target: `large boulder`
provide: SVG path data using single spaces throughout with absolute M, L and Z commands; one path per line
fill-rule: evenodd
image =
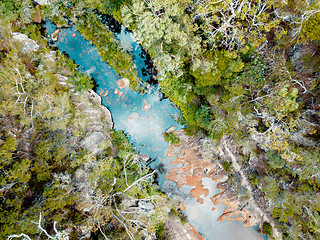
M 24 53 L 28 54 L 39 49 L 39 46 L 36 41 L 35 41 L 31 39 L 26 35 L 18 32 L 13 32 L 15 33 L 12 33 L 13 40 L 22 44 L 22 49 L 20 50 Z
M 101 132 L 93 132 L 87 136 L 86 137 L 83 142 L 84 147 L 88 150 L 94 155 L 97 155 L 102 152 L 100 151 L 102 150 L 100 144 L 101 144 L 107 140 L 107 136 Z

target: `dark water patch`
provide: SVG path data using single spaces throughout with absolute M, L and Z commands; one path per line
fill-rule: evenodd
M 107 28 L 115 34 L 120 34 L 121 32 L 121 28 L 122 28 L 121 24 L 110 15 L 106 14 L 102 14 L 100 13 L 96 10 L 93 11 L 93 12 L 98 15 L 99 15 L 99 17 L 102 22 L 103 23 L 109 27 Z
M 137 151 L 148 156 L 156 161 L 150 163 L 150 167 L 154 168 L 161 163 L 169 144 L 163 140 L 162 133 L 172 126 L 177 126 L 178 130 L 183 127 L 174 120 L 173 116 L 179 114 L 179 110 L 174 107 L 168 99 L 160 100 L 162 94 L 157 86 L 150 87 L 147 93 L 141 94 L 131 90 L 127 87 L 120 89 L 117 82 L 121 77 L 106 63 L 101 58 L 95 46 L 93 46 L 73 27 L 63 29 L 58 40 L 55 44 L 60 50 L 66 52 L 71 60 L 72 58 L 75 63 L 79 65 L 81 71 L 89 73 L 96 81 L 96 92 L 99 93 L 107 91 L 110 93 L 106 96 L 102 96 L 102 104 L 111 111 L 114 122 L 114 126 L 115 130 L 123 130 Z M 48 21 L 46 25 L 49 34 L 55 30 L 55 26 Z M 125 35 L 130 47 L 133 41 L 130 36 Z M 139 59 L 138 70 L 141 72 L 139 68 L 144 67 L 144 62 Z M 160 173 L 161 179 L 159 182 L 164 182 L 164 174 Z M 137 43 L 133 45 L 141 48 Z M 94 68 L 94 72 L 89 70 Z
M 122 47 L 129 54 L 133 57 L 133 63 L 137 66 L 138 72 L 138 76 L 144 81 L 152 85 L 156 85 L 158 82 L 156 78 L 157 72 L 150 55 L 146 50 L 142 48 L 142 46 L 132 39 L 132 32 L 123 26 L 110 15 L 106 14 L 102 14 L 95 10 L 94 13 L 97 14 L 102 23 L 106 25 L 109 30 L 114 33 L 115 38 L 119 40 Z
M 180 111 L 172 105 L 168 98 L 160 101 L 162 93 L 157 86 L 151 86 L 146 94 L 141 94 L 132 90 L 127 87 L 120 89 L 117 82 L 121 77 L 115 72 L 113 68 L 103 61 L 98 52 L 96 47 L 91 45 L 74 27 L 62 29 L 60 37 L 55 44 L 61 51 L 65 51 L 75 63 L 81 66 L 80 70 L 87 72 L 96 80 L 97 88 L 97 93 L 108 91 L 110 93 L 106 96 L 102 96 L 102 104 L 108 108 L 112 114 L 115 130 L 123 130 L 126 134 L 136 150 L 142 154 L 148 155 L 150 158 L 156 160 L 149 163 L 150 167 L 157 170 L 157 181 L 160 187 L 165 191 L 168 196 L 185 198 L 190 194 L 190 189 L 182 187 L 178 189 L 176 183 L 164 180 L 166 172 L 168 172 L 174 167 L 170 164 L 176 157 L 168 153 L 169 143 L 165 142 L 162 135 L 170 126 L 176 126 L 180 130 L 183 126 L 175 121 L 173 116 L 179 115 Z M 262 239 L 255 236 L 257 235 L 248 235 L 248 230 L 244 230 L 240 223 L 235 222 L 229 223 L 223 223 L 217 222 L 218 217 L 222 214 L 225 207 L 219 205 L 216 210 L 212 212 L 212 203 L 210 199 L 216 192 L 215 183 L 207 183 L 203 180 L 204 187 L 210 190 L 208 197 L 204 197 L 204 204 L 200 204 L 196 199 L 189 197 L 184 201 L 186 208 L 186 213 L 190 222 L 199 232 L 203 232 L 207 239 L 224 239 L 228 240 L 235 239 Z M 129 33 L 123 33 L 123 27 L 119 38 L 123 45 L 137 54 L 136 65 L 142 76 L 142 68 L 146 68 L 144 60 L 141 56 L 141 46 L 133 41 Z M 53 32 L 55 28 L 53 24 L 47 21 L 46 26 L 49 33 Z M 89 70 L 94 68 L 94 72 Z M 145 105 L 150 106 L 146 109 Z

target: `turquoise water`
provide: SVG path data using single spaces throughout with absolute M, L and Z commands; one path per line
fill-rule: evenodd
M 109 93 L 107 97 L 102 97 L 102 104 L 108 108 L 112 114 L 115 130 L 123 130 L 128 137 L 130 141 L 141 154 L 145 154 L 155 160 L 150 164 L 154 169 L 161 163 L 169 144 L 163 140 L 162 133 L 172 126 L 176 126 L 178 130 L 183 127 L 174 120 L 173 116 L 181 114 L 179 109 L 175 108 L 168 99 L 162 99 L 162 94 L 157 86 L 150 86 L 149 92 L 145 94 L 138 93 L 128 88 L 120 89 L 116 83 L 121 77 L 106 63 L 101 58 L 95 46 L 92 46 L 74 27 L 62 29 L 59 39 L 55 44 L 62 51 L 63 51 L 81 67 L 80 70 L 89 72 L 96 82 L 96 92 L 99 93 L 108 89 Z M 123 34 L 126 39 L 126 45 L 133 51 L 135 58 L 140 58 L 139 60 L 135 60 L 141 77 L 146 80 L 147 76 L 142 76 L 142 69 L 144 60 L 140 53 L 143 49 L 131 39 L 129 35 Z M 47 20 L 46 27 L 49 34 L 55 30 L 55 26 Z M 152 106 L 149 110 L 144 111 L 143 107 L 146 102 Z M 115 94 L 116 89 L 121 91 L 122 95 Z M 165 177 L 162 176 L 160 182 L 161 185 Z
M 157 86 L 151 86 L 148 93 L 141 94 L 131 90 L 127 87 L 123 89 L 119 89 L 116 82 L 121 78 L 109 65 L 104 62 L 98 53 L 96 47 L 91 45 L 74 27 L 62 29 L 59 39 L 55 44 L 62 51 L 63 51 L 80 66 L 80 70 L 88 72 L 95 79 L 96 85 L 96 91 L 99 93 L 108 89 L 109 93 L 107 97 L 102 97 L 102 104 L 108 108 L 112 114 L 115 129 L 124 131 L 133 145 L 141 154 L 145 154 L 155 160 L 149 165 L 153 168 L 157 168 L 160 164 L 164 164 L 164 172 L 160 173 L 159 185 L 162 186 L 164 181 L 165 172 L 170 170 L 173 166 L 169 165 L 172 160 L 166 154 L 169 144 L 163 140 L 162 133 L 170 127 L 175 126 L 179 129 L 184 128 L 174 120 L 173 116 L 181 114 L 179 109 L 175 108 L 168 99 L 162 99 L 162 94 Z M 208 197 L 203 197 L 205 204 L 200 204 L 190 196 L 186 197 L 192 188 L 184 186 L 180 189 L 174 189 L 177 188 L 175 184 L 168 186 L 170 183 L 167 179 L 165 183 L 167 191 L 170 191 L 171 197 L 175 198 L 174 194 L 180 194 L 186 207 L 185 213 L 190 223 L 208 240 L 247 240 L 262 239 L 262 236 L 252 228 L 244 229 L 241 223 L 237 222 L 217 222 L 217 218 L 222 214 L 225 207 L 224 205 L 214 206 L 217 210 L 211 211 L 213 205 L 209 198 L 218 193 L 214 183 L 208 179 L 203 179 L 204 186 L 209 189 L 210 193 Z M 123 48 L 130 52 L 134 58 L 134 62 L 137 67 L 139 77 L 146 81 L 150 76 L 142 74 L 145 67 L 145 59 L 143 51 L 140 45 L 133 41 L 129 33 L 122 27 L 120 33 L 115 35 L 121 42 Z M 46 24 L 47 32 L 51 33 L 57 28 L 47 20 Z M 152 106 L 148 111 L 143 111 L 143 106 L 146 102 Z M 116 89 L 121 91 L 122 95 L 115 94 Z

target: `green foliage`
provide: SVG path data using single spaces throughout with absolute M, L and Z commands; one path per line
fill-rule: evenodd
M 258 193 L 256 197 L 263 196 L 270 205 L 264 206 L 267 213 L 272 212 L 277 228 L 281 230 L 287 239 L 318 239 L 320 202 L 319 152 L 317 146 L 319 91 L 317 87 L 318 80 L 312 74 L 317 72 L 319 57 L 317 52 L 308 53 L 303 57 L 304 67 L 300 73 L 295 70 L 296 66 L 288 67 L 287 56 L 295 42 L 292 38 L 299 27 L 299 22 L 306 11 L 318 10 L 318 0 L 310 4 L 305 1 L 266 1 L 265 9 L 256 1 L 241 1 L 237 11 L 232 11 L 230 1 L 148 1 L 136 0 L 128 1 L 56 0 L 47 6 L 40 6 L 42 17 L 46 17 L 63 26 L 72 21 L 80 32 L 92 43 L 96 45 L 103 59 L 107 62 L 121 75 L 135 82 L 137 75 L 131 56 L 121 49 L 113 35 L 91 10 L 112 14 L 132 30 L 136 39 L 148 50 L 157 68 L 159 84 L 162 90 L 181 111 L 187 125 L 185 130 L 190 136 L 202 129 L 210 138 L 218 138 L 233 133 L 235 141 L 242 141 L 244 148 L 250 144 L 260 149 L 256 155 L 257 161 L 244 161 L 241 167 L 252 174 L 250 178 L 253 186 Z M 3 0 L 0 4 L 1 27 L 0 32 L 0 139 L 1 195 L 0 237 L 21 231 L 34 234 L 37 228 L 28 220 L 36 220 L 41 210 L 45 215 L 46 229 L 51 230 L 53 221 L 59 221 L 62 227 L 84 226 L 99 237 L 98 224 L 113 239 L 125 239 L 124 228 L 113 214 L 125 221 L 118 212 L 128 198 L 142 199 L 154 196 L 153 203 L 161 209 L 163 198 L 152 184 L 152 175 L 144 181 L 137 181 L 149 171 L 138 164 L 131 145 L 122 132 L 111 131 L 111 142 L 99 156 L 94 156 L 81 148 L 80 144 L 86 135 L 86 121 L 75 105 L 74 98 L 58 83 L 56 73 L 68 76 L 77 92 L 92 88 L 92 80 L 74 70 L 77 66 L 64 55 L 58 54 L 54 65 L 46 63 L 41 54 L 48 51 L 39 32 L 40 26 L 32 23 L 31 17 L 36 13 L 30 0 Z M 314 13 L 302 24 L 301 39 L 311 45 L 319 39 L 319 13 Z M 18 49 L 22 46 L 12 41 L 11 32 L 21 32 L 38 41 L 41 46 L 37 53 L 23 54 Z M 150 223 L 147 231 L 162 235 L 164 213 L 160 210 L 151 217 L 142 217 L 141 221 Z M 86 180 L 86 186 L 91 186 L 95 195 L 85 200 L 78 183 Z M 264 222 L 263 231 L 271 236 L 272 228 Z M 142 230 L 128 224 L 133 233 L 141 236 Z M 234 171 L 226 161 L 223 166 L 232 176 Z M 178 142 L 175 135 L 168 134 L 167 141 Z M 229 185 L 237 186 L 230 176 Z M 135 181 L 139 183 L 126 190 Z
M 263 233 L 269 236 L 272 236 L 272 227 L 269 223 L 265 222 L 263 224 Z
M 320 33 L 320 12 L 316 13 L 309 18 L 308 21 L 304 22 L 304 23 L 301 30 L 302 39 L 304 40 L 315 41 L 319 41 L 320 39 L 319 37 Z
M 127 151 L 132 149 L 132 146 L 128 140 L 123 132 L 124 131 L 119 130 L 117 131 L 113 131 L 111 132 L 112 136 L 112 140 L 113 144 L 116 148 L 120 150 L 124 150 Z
M 38 238 L 37 226 L 30 221 L 38 222 L 40 212 L 43 217 L 42 226 L 49 234 L 53 233 L 52 224 L 56 221 L 59 228 L 69 231 L 76 231 L 79 237 L 91 233 L 99 236 L 102 228 L 113 239 L 127 239 L 126 231 L 121 222 L 125 222 L 135 236 L 143 234 L 131 221 L 135 220 L 147 223 L 144 234 L 154 234 L 156 226 L 162 223 L 166 213 L 167 203 L 163 196 L 152 183 L 153 176 L 148 169 L 140 165 L 129 141 L 121 131 L 113 131 L 105 127 L 104 132 L 110 131 L 111 138 L 99 155 L 95 156 L 85 150 L 82 143 L 88 132 L 88 120 L 79 107 L 79 100 L 86 101 L 83 91 L 93 88 L 92 80 L 86 75 L 79 73 L 75 64 L 63 54 L 59 53 L 49 61 L 46 56 L 50 50 L 39 40 L 40 50 L 27 54 L 21 52 L 22 44 L 16 44 L 9 34 L 0 37 L 0 52 L 6 53 L 1 55 L 0 80 L 0 168 L 0 196 L 3 200 L 0 204 L 0 238 L 5 238 L 11 234 L 18 234 L 22 232 L 33 238 Z M 125 200 L 129 201 L 133 199 L 149 199 L 151 205 L 154 209 L 153 213 L 129 215 L 127 219 L 122 219 L 121 211 L 126 209 Z M 20 26 L 25 33 L 37 40 L 41 39 L 39 28 L 31 24 Z M 74 94 L 60 84 L 61 77 L 67 77 L 78 93 Z M 1 31 L 9 26 L 8 22 L 0 22 Z
M 276 113 L 280 119 L 287 114 L 294 111 L 299 108 L 299 104 L 296 100 L 298 96 L 298 89 L 296 88 L 290 88 L 289 90 L 289 85 L 286 85 L 281 88 L 280 88 L 277 96 L 273 99 L 267 99 L 266 102 L 269 108 L 273 109 L 278 113 Z
M 278 195 L 280 191 L 277 180 L 271 177 L 265 177 L 263 180 L 262 190 L 268 198 L 269 199 L 277 199 Z
M 179 210 L 178 211 L 176 207 L 174 207 L 170 210 L 169 215 L 173 217 L 178 217 L 182 223 L 182 224 L 186 224 L 187 223 L 187 219 L 185 215 Z
M 203 62 L 196 71 L 192 72 L 193 76 L 197 79 L 195 82 L 197 86 L 203 87 L 210 86 L 227 83 L 232 77 L 237 75 L 237 73 L 241 72 L 244 66 L 244 64 L 240 58 L 235 52 L 221 51 L 214 52 L 212 51 L 206 56 L 210 63 Z
M 180 141 L 181 141 L 179 137 L 174 134 L 174 132 L 164 132 L 163 135 L 165 141 L 170 143 L 171 144 L 175 145 L 180 143 Z
M 267 83 L 266 74 L 267 76 L 268 67 L 265 61 L 261 55 L 256 55 L 258 56 L 252 56 L 254 57 L 253 61 L 246 64 L 244 71 L 236 78 L 238 83 L 243 84 L 244 84 L 245 87 L 251 89 L 249 90 L 254 90 L 259 89 L 266 85 Z
M 230 172 L 232 165 L 232 163 L 227 161 L 223 161 L 222 164 L 223 169 L 227 172 Z
M 280 204 L 278 205 L 274 208 L 272 213 L 273 217 L 277 218 L 280 222 L 287 223 L 288 223 L 290 218 L 291 218 L 295 215 L 300 211 L 297 207 L 295 203 L 298 201 L 294 199 L 294 196 L 290 196 L 288 192 L 286 192 L 282 197 L 284 201 Z
M 209 129 L 213 119 L 212 113 L 210 112 L 210 108 L 208 106 L 202 105 L 197 109 L 197 110 L 195 114 L 195 120 L 199 126 L 205 129 Z
M 311 85 L 315 86 L 313 77 L 308 75 L 309 80 L 301 76 L 309 70 L 305 70 L 301 73 L 295 72 L 294 68 L 288 68 L 287 59 L 288 48 L 292 47 L 293 41 L 292 37 L 299 26 L 289 21 L 299 20 L 306 11 L 317 9 L 318 1 L 310 5 L 305 2 L 266 1 L 263 10 L 257 2 L 243 1 L 234 8 L 243 10 L 236 11 L 229 10 L 239 2 L 220 1 L 187 2 L 188 7 L 182 2 L 172 6 L 175 2 L 162 1 L 150 4 L 139 0 L 135 0 L 131 4 L 125 4 L 122 8 L 123 23 L 131 28 L 144 47 L 150 52 L 159 73 L 158 78 L 161 89 L 181 111 L 186 121 L 185 133 L 192 135 L 201 129 L 205 129 L 208 136 L 217 139 L 227 134 L 233 134 L 236 141 L 242 141 L 241 146 L 252 145 L 260 149 L 255 163 L 242 162 L 248 172 L 254 172 L 250 179 L 258 192 L 266 199 L 270 206 L 264 206 L 266 211 L 273 212 L 277 228 L 284 232 L 284 236 L 298 236 L 311 239 L 315 233 L 310 234 L 301 214 L 297 209 L 301 209 L 308 199 L 312 202 L 318 202 L 314 191 L 319 187 L 319 177 L 315 171 L 319 171 L 316 147 L 318 143 L 313 141 L 311 137 L 302 138 L 301 133 L 314 132 L 303 119 L 303 112 L 310 111 L 304 106 L 310 104 L 306 99 L 311 98 L 318 104 L 318 92 L 302 88 Z M 303 24 L 302 33 L 308 41 L 316 38 L 318 12 Z M 316 67 L 318 56 L 313 53 L 312 65 Z M 273 229 L 264 224 L 264 232 L 271 234 Z M 232 174 L 234 170 L 228 168 L 228 164 L 224 161 L 223 166 Z M 195 45 L 182 44 L 182 37 Z M 283 16 L 292 16 L 291 20 L 286 20 Z M 191 26 L 190 18 L 194 19 L 193 29 Z M 277 12 L 276 16 L 268 13 L 273 11 Z M 316 72 L 314 67 L 309 73 Z M 311 61 L 304 60 L 306 65 Z M 317 123 L 313 121 L 310 126 Z
M 167 239 L 165 235 L 165 228 L 163 224 L 159 225 L 158 225 L 156 229 L 156 236 L 157 240 L 163 240 Z
M 93 81 L 91 77 L 80 72 L 74 76 L 70 78 L 69 79 L 70 83 L 74 85 L 75 86 L 75 90 L 76 92 L 80 92 L 93 89 L 94 84 L 93 86 Z
M 283 168 L 285 164 L 285 160 L 281 157 L 277 151 L 275 151 L 269 150 L 265 155 L 265 157 L 268 163 L 271 167 L 271 168 L 275 169 L 279 169 Z

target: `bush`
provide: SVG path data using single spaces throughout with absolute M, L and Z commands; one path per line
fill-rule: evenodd
M 320 40 L 320 13 L 317 13 L 310 17 L 308 21 L 304 23 L 301 31 L 302 39 L 305 40 L 316 41 Z
M 163 135 L 165 141 L 175 145 L 180 143 L 180 138 L 176 136 L 173 132 L 167 133 L 169 132 L 165 132 Z
M 74 85 L 76 93 L 77 92 L 81 92 L 87 90 L 91 90 L 94 86 L 93 82 L 91 77 L 79 72 L 76 75 L 70 78 L 70 83 Z
M 163 224 L 161 224 L 157 226 L 156 231 L 156 239 L 159 240 L 164 240 L 166 239 L 165 234 L 165 229 Z
M 263 233 L 269 236 L 272 236 L 272 227 L 269 223 L 265 222 L 263 224 Z

